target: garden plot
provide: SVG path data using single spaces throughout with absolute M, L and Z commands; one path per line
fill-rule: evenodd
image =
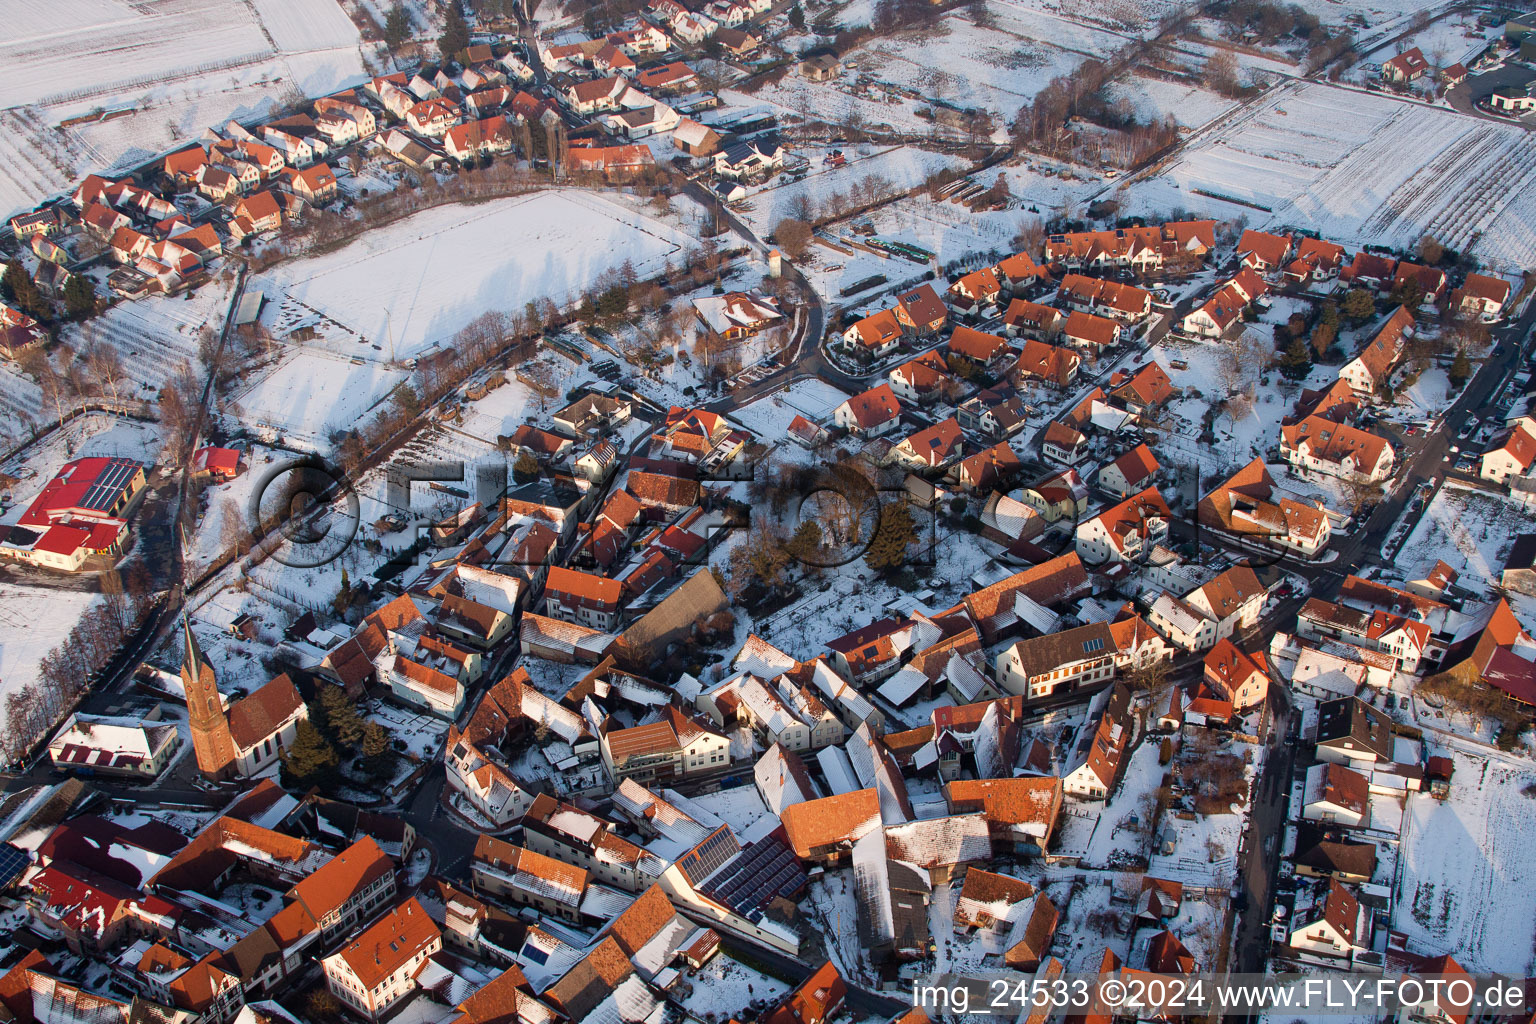
M 1350 248 L 1371 243 L 1410 247 L 1427 232 L 1446 245 L 1478 254 L 1500 270 L 1514 270 L 1536 262 L 1536 141 L 1524 130 L 1388 97 L 1307 82 L 1272 94 L 1200 141 L 1163 174 L 1125 188 L 1134 211 L 1160 211 L 1179 206 L 1221 217 L 1247 216 L 1250 226 L 1286 225 L 1314 230 Z
M 42 390 L 31 378 L 23 374 L 13 362 L 0 363 L 0 439 L 7 449 L 28 437 L 33 431 L 42 427 L 48 418 L 43 406 Z
M 1532 799 L 1527 790 L 1536 785 L 1536 769 L 1528 763 L 1480 749 L 1474 754 L 1452 751 L 1455 773 L 1450 797 L 1443 803 L 1424 793 L 1409 795 L 1402 839 L 1399 883 L 1391 927 L 1407 936 L 1411 949 L 1454 950 L 1457 960 L 1469 971 L 1496 971 L 1527 975 L 1533 968 L 1533 943 L 1536 939 L 1536 880 L 1529 871 L 1529 852 L 1536 839 L 1536 817 L 1531 813 Z
M 201 0 L 161 0 L 149 5 L 122 0 L 17 0 L 8 5 L 0 34 L 0 96 L 7 109 L 0 116 L 0 152 L 6 171 L 0 178 L 0 213 L 8 215 L 60 190 L 87 173 L 146 158 L 231 117 L 249 117 L 270 107 L 288 86 L 314 96 L 363 77 L 359 33 L 334 0 L 260 0 L 246 4 L 214 4 Z M 59 128 L 64 121 L 103 113 L 135 112 L 118 120 L 97 120 Z
M 328 449 L 331 433 L 353 427 L 367 420 L 370 412 L 407 374 L 375 361 L 353 361 L 324 351 L 302 350 L 294 353 L 233 397 L 226 409 L 241 422 L 269 440 L 280 440 L 314 450 Z
M 270 298 L 264 320 L 279 336 L 299 326 L 314 326 L 321 336 L 314 345 L 367 359 L 415 357 L 449 341 L 455 332 L 487 310 L 521 311 L 529 301 L 547 298 L 561 305 L 580 297 L 604 273 L 628 264 L 642 278 L 661 272 L 669 259 L 681 262 L 696 244 L 689 235 L 641 212 L 623 200 L 570 191 L 544 191 L 483 204 L 443 206 L 368 232 L 335 252 L 280 264 L 252 282 Z
M 833 410 L 850 396 L 827 382 L 811 378 L 796 381 L 787 387 L 738 408 L 732 414 L 733 418 L 759 437 L 767 439 L 786 437 L 789 424 L 798 416 L 803 416 L 814 423 L 829 423 Z
M 199 366 L 198 348 L 204 329 L 211 333 L 219 331 L 229 310 L 230 282 L 218 278 L 194 292 L 173 296 L 152 296 L 130 302 L 121 302 L 93 320 L 66 328 L 66 337 L 79 351 L 99 340 L 115 348 L 129 380 L 118 387 L 125 398 L 152 398 L 170 376 L 176 374 L 184 363 Z
M 1533 530 L 1533 516 L 1502 495 L 1464 487 L 1449 482 L 1442 487 L 1421 515 L 1395 560 L 1394 566 L 1407 579 L 1421 578 L 1431 570 L 1436 562 L 1443 560 L 1460 574 L 1459 585 L 1474 589 L 1488 586 L 1497 581 L 1516 535 Z

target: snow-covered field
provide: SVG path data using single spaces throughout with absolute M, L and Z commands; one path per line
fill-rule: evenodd
M 99 341 L 116 348 L 128 380 L 118 386 L 126 397 L 151 398 L 185 361 L 198 368 L 200 338 L 205 328 L 216 333 L 222 326 L 229 309 L 231 282 L 220 277 L 193 292 L 185 292 L 174 297 L 159 295 L 116 304 L 105 313 L 82 324 L 65 327 L 65 338 L 80 351 Z
M 1536 816 L 1532 812 L 1532 797 L 1524 791 L 1536 783 L 1536 767 L 1506 756 L 1453 752 L 1455 769 L 1450 799 L 1443 803 L 1424 793 L 1409 797 L 1401 855 L 1401 878 L 1391 927 L 1406 934 L 1411 947 L 1424 952 L 1451 951 L 1467 970 L 1529 974 L 1536 963 L 1536 881 L 1528 870 L 1530 845 L 1536 840 Z
M 1126 43 L 1125 38 L 1035 10 L 1019 11 L 1000 3 L 994 13 L 996 27 L 981 28 L 960 15 L 948 16 L 937 30 L 905 33 L 877 39 L 847 59 L 847 66 L 879 82 L 962 108 L 981 108 L 1009 120 L 1054 77 L 1071 74 L 1087 57 L 1104 57 Z
M 354 426 L 366 419 L 368 411 L 407 376 L 405 372 L 371 360 L 358 362 L 324 351 L 306 350 L 297 352 L 233 397 L 231 405 L 243 424 L 274 439 L 281 438 L 292 444 L 319 449 L 330 447 L 326 438 L 333 431 Z
M 1370 243 L 1410 247 L 1427 231 L 1450 247 L 1469 249 L 1501 268 L 1514 269 L 1536 263 L 1536 143 L 1526 131 L 1411 102 L 1311 82 L 1275 91 L 1186 151 L 1166 173 L 1126 187 L 1136 211 L 1162 211 L 1179 205 L 1220 217 L 1247 216 L 1250 226 L 1285 225 L 1311 229 L 1350 247 Z
M 16 585 L 0 582 L 0 698 L 36 681 L 40 662 L 64 641 L 81 617 L 99 599 L 99 595 L 85 591 Z
M 94 170 L 104 170 L 126 158 L 143 159 L 232 116 L 248 117 L 272 105 L 290 84 L 313 96 L 360 78 L 364 72 L 356 28 L 334 0 L 157 0 L 148 4 L 123 0 L 9 0 L 0 19 L 0 101 L 7 109 L 0 116 L 0 212 L 9 215 Z M 132 117 L 60 129 L 60 122 L 98 110 L 138 110 Z
M 1236 102 L 1213 91 L 1171 80 L 1141 75 L 1133 75 L 1113 81 L 1108 91 L 1114 98 L 1127 100 L 1142 121 L 1155 121 L 1171 115 L 1179 125 L 1193 128 L 1206 124 L 1236 106 Z
M 338 251 L 279 264 L 251 284 L 270 299 L 263 319 L 277 333 L 322 316 L 320 346 L 364 359 L 409 358 L 447 341 L 456 331 L 487 310 L 520 312 L 528 301 L 546 298 L 561 304 L 578 298 L 603 273 L 629 263 L 642 278 L 659 273 L 670 258 L 680 263 L 695 243 L 687 234 L 644 213 L 628 200 L 574 191 L 546 191 L 484 203 L 438 207 L 368 233 Z

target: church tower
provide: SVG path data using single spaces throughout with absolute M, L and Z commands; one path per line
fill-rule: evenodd
M 198 767 L 205 776 L 213 780 L 227 779 L 234 774 L 236 756 L 235 747 L 221 696 L 217 690 L 214 672 L 200 651 L 187 618 L 184 614 L 184 660 L 180 674 L 189 712 L 189 723 Z

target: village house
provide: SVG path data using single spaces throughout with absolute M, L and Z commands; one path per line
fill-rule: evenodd
M 1172 513 L 1156 488 L 1150 486 L 1090 519 L 1079 523 L 1075 531 L 1075 549 L 1085 565 L 1102 570 L 1115 563 L 1131 563 L 1145 560 L 1153 549 L 1167 540 Z
M 1405 348 L 1406 342 L 1416 332 L 1412 312 L 1400 305 L 1386 320 L 1356 357 L 1342 367 L 1338 376 L 1347 382 L 1357 395 L 1373 399 L 1386 385 Z
M 926 283 L 898 296 L 895 312 L 898 321 L 905 332 L 920 337 L 927 337 L 941 329 L 948 320 L 949 311 L 931 285 Z
M 1525 476 L 1536 459 L 1536 419 L 1525 415 L 1491 439 L 1488 446 L 1479 458 L 1478 477 L 1502 485 L 1508 484 L 1512 479 Z
M 681 118 L 673 131 L 673 144 L 683 152 L 696 157 L 710 156 L 719 148 L 721 136 L 711 128 L 689 118 Z
M 1243 563 L 1224 571 L 1214 579 L 1180 597 L 1164 592 L 1155 599 L 1149 610 L 1148 621 L 1174 645 L 1187 651 L 1208 650 L 1218 641 L 1255 624 L 1264 607 L 1267 591 L 1252 569 Z
M 1066 388 L 1075 378 L 1081 364 L 1081 357 L 1070 349 L 1030 339 L 1025 342 L 1014 369 L 1015 375 L 1022 379 L 1038 379 L 1053 387 Z
M 714 171 L 720 177 L 734 181 L 752 181 L 761 179 L 781 169 L 784 165 L 785 151 L 781 142 L 775 135 L 761 135 L 749 140 L 733 142 L 725 146 L 714 154 Z
M 1015 297 L 1010 303 L 1004 315 L 1004 328 L 1010 336 L 1021 336 L 1038 340 L 1050 340 L 1061 330 L 1067 315 L 1053 307 Z
M 1412 673 L 1417 671 L 1430 641 L 1431 629 L 1426 623 L 1379 610 L 1369 611 L 1310 597 L 1297 614 L 1297 635 L 1310 640 L 1333 638 L 1367 649 L 1390 654 L 1399 670 Z
M 894 309 L 885 309 L 860 319 L 843 332 L 844 343 L 852 352 L 864 354 L 873 358 L 880 358 L 894 351 L 903 340 L 904 330 Z
M 323 959 L 321 965 L 329 991 L 355 1012 L 371 1021 L 379 1020 L 389 1008 L 416 992 L 416 980 L 427 960 L 442 949 L 442 933 L 419 902 L 413 897 L 388 913 L 337 952 Z
M 1086 512 L 1089 500 L 1088 489 L 1075 469 L 1068 468 L 1047 475 L 1023 488 L 1020 493 L 1020 500 L 1034 509 L 1049 523 L 1080 516 Z
M 1283 277 L 1287 283 L 1301 284 L 1308 281 L 1322 282 L 1338 278 L 1344 263 L 1345 251 L 1342 246 L 1319 238 L 1306 236 L 1299 239 L 1296 246 L 1296 257 L 1284 268 Z
M 975 315 L 984 307 L 994 305 L 1001 299 L 1002 285 L 995 268 L 985 268 L 963 275 L 952 283 L 946 293 L 946 300 L 955 311 L 963 315 Z
M 1417 288 L 1422 294 L 1422 304 L 1438 305 L 1445 296 L 1448 286 L 1448 281 L 1444 272 L 1440 269 L 1413 263 L 1403 260 L 1398 263 L 1392 279 L 1392 287 L 1394 291 L 1406 287 Z
M 1100 468 L 1095 479 L 1095 485 L 1101 490 L 1118 498 L 1125 499 L 1153 485 L 1161 467 L 1147 444 L 1142 443 L 1126 452 L 1107 465 Z
M 752 336 L 783 321 L 784 314 L 777 300 L 757 292 L 741 292 L 737 291 L 717 296 L 701 296 L 693 300 L 696 317 L 713 334 L 727 340 L 736 340 Z
M 963 449 L 963 436 L 957 421 L 952 417 L 914 433 L 893 447 L 888 457 L 894 462 L 913 470 L 933 470 L 948 464 L 959 456 Z
M 1095 692 L 1113 681 L 1116 672 L 1114 639 L 1107 623 L 1095 623 L 1017 642 L 997 655 L 995 666 L 997 682 L 1009 693 L 1020 695 L 1031 701 L 1071 691 Z
M 949 368 L 937 351 L 930 350 L 890 371 L 888 377 L 891 389 L 902 400 L 917 405 L 929 405 L 954 391 L 958 385 L 948 372 Z
M 1072 309 L 1130 323 L 1140 320 L 1150 313 L 1152 297 L 1150 292 L 1135 286 L 1114 281 L 1069 274 L 1061 282 L 1059 297 Z
M 1080 800 L 1108 800 L 1119 783 L 1125 760 L 1136 730 L 1136 717 L 1130 691 L 1122 681 L 1097 694 L 1090 706 L 1089 727 L 1080 732 L 1082 738 L 1072 756 L 1063 777 L 1063 792 Z
M 1199 522 L 1204 526 L 1309 558 L 1315 557 L 1327 546 L 1332 530 L 1326 509 L 1320 503 L 1289 496 L 1278 490 L 1261 457 L 1257 457 L 1201 499 L 1197 511 Z
M 1041 456 L 1047 461 L 1067 467 L 1076 467 L 1088 456 L 1088 440 L 1085 434 L 1063 421 L 1056 420 L 1049 423 L 1041 436 Z
M 866 438 L 878 437 L 890 433 L 899 428 L 901 420 L 901 405 L 889 384 L 881 384 L 846 400 L 834 409 L 833 420 L 835 425 L 853 435 Z
M 505 116 L 495 115 L 451 127 L 443 136 L 444 151 L 454 159 L 462 163 L 488 155 L 510 152 L 514 145 L 514 134 L 511 124 Z
M 1228 639 L 1223 638 L 1204 656 L 1204 680 L 1239 712 L 1262 704 L 1267 697 L 1269 678 L 1259 660 L 1263 655 L 1250 655 L 1239 648 Z
M 963 326 L 956 326 L 947 343 L 947 353 L 960 357 L 984 369 L 991 370 L 1005 362 L 1011 353 L 1008 342 L 1002 337 Z
M 1119 344 L 1124 326 L 1114 320 L 1080 311 L 1073 311 L 1067 317 L 1061 332 L 1061 339 L 1087 352 L 1096 353 Z
M 1249 229 L 1244 231 L 1236 247 L 1236 253 L 1244 266 L 1252 269 L 1262 275 L 1268 275 L 1280 269 L 1290 256 L 1293 241 L 1290 235 L 1278 235 Z
M 631 779 L 646 785 L 679 781 L 729 770 L 731 761 L 729 739 L 705 727 L 675 707 L 668 707 L 662 720 L 634 727 L 608 729 L 601 734 L 602 758 L 611 778 L 616 782 Z
M 1451 293 L 1450 309 L 1456 315 L 1478 319 L 1485 323 L 1497 321 L 1502 315 L 1511 291 L 1510 283 L 1504 279 L 1476 273 L 1469 273 L 1462 286 Z
M 544 613 L 549 617 L 604 631 L 611 631 L 617 623 L 622 609 L 622 584 L 616 580 L 577 571 L 558 566 L 551 566 L 546 577 L 544 592 Z
M 1300 472 L 1309 470 L 1349 480 L 1358 480 L 1373 483 L 1384 481 L 1392 475 L 1395 451 L 1384 438 L 1352 426 L 1312 415 L 1296 424 L 1282 425 L 1280 450 L 1283 458 Z
M 1012 447 L 1005 442 L 1004 441 L 962 460 L 957 466 L 956 481 L 962 489 L 972 494 L 987 494 L 1013 477 L 1022 467 L 1022 462 Z
M 1384 81 L 1396 84 L 1406 84 L 1415 81 L 1431 70 L 1431 65 L 1418 47 L 1413 47 L 1389 59 L 1382 64 L 1381 76 Z

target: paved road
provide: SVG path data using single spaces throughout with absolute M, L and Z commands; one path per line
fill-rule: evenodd
M 1502 67 L 1469 77 L 1461 84 L 1448 90 L 1445 97 L 1453 108 L 1462 113 L 1506 125 L 1514 125 L 1536 132 L 1536 117 L 1512 118 L 1500 117 L 1477 108 L 1475 103 L 1485 99 L 1497 90 L 1509 87 L 1520 87 L 1536 78 L 1536 71 L 1526 65 L 1518 63 L 1509 63 Z

